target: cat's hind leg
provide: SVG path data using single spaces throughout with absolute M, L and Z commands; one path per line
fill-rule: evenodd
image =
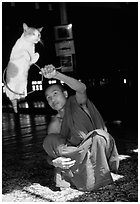
M 15 113 L 19 112 L 18 111 L 17 107 L 18 109 L 18 103 L 17 99 L 13 99 L 15 100 L 11 100 L 12 105 Z

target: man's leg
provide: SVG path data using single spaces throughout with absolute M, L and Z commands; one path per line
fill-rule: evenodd
M 57 158 L 61 156 L 60 153 L 63 149 L 64 147 L 64 151 L 66 149 L 65 140 L 59 137 L 61 136 L 57 134 L 50 134 L 44 139 L 43 143 L 43 147 L 46 152 L 48 155 L 49 164 L 53 165 L 52 160 Z M 68 188 L 70 187 L 70 183 L 64 179 L 62 175 L 63 175 L 63 170 L 61 168 L 55 167 L 54 174 L 55 174 L 54 178 L 55 184 L 56 182 L 56 187 L 58 187 L 62 190 L 63 189 Z M 61 150 L 61 151 L 58 150 L 62 149 Z

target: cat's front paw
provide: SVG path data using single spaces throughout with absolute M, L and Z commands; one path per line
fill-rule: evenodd
M 33 58 L 32 59 L 31 64 L 33 64 L 37 62 L 39 58 L 40 54 L 39 56 L 39 53 L 35 53 Z

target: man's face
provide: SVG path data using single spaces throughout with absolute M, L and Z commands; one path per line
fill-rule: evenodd
M 65 92 L 61 92 L 63 91 L 56 85 L 54 85 L 50 87 L 46 90 L 45 95 L 48 102 L 48 103 L 52 109 L 59 111 L 60 110 L 63 108 L 66 102 L 66 96 Z

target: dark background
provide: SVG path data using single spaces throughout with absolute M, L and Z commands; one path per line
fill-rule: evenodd
M 127 124 L 132 124 L 137 125 L 138 103 L 138 51 L 138 2 L 121 2 L 104 3 L 100 2 L 67 2 L 66 5 L 67 11 L 68 23 L 72 23 L 75 48 L 75 63 L 74 72 L 69 74 L 85 82 L 88 88 L 88 95 L 97 107 L 106 120 L 113 120 L 111 119 L 127 121 Z M 54 26 L 61 24 L 60 19 L 60 2 L 44 2 L 38 3 L 39 7 L 37 8 L 34 2 L 21 2 L 11 3 L 3 2 L 2 5 L 2 69 L 3 72 L 8 62 L 11 49 L 15 42 L 20 36 L 22 32 L 22 25 L 24 21 L 28 26 L 41 27 L 43 26 L 42 37 L 45 46 L 38 44 L 36 48 L 40 54 L 40 58 L 37 63 L 40 67 L 50 63 L 59 66 L 59 63 L 55 53 L 54 34 Z M 29 83 L 33 80 L 40 80 L 40 76 L 36 68 L 31 68 L 29 75 Z M 105 79 L 106 83 L 101 86 L 101 81 Z M 127 79 L 127 83 L 125 85 L 123 79 Z

